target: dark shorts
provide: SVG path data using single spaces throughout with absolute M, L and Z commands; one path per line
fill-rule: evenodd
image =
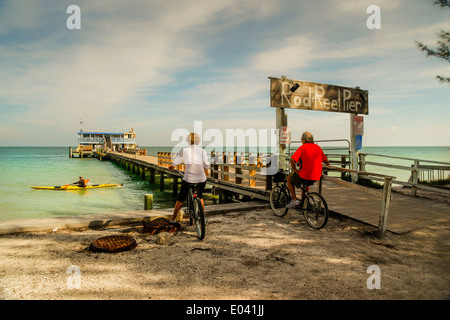
M 295 187 L 299 189 L 301 185 L 311 186 L 312 185 L 317 181 L 313 180 L 309 180 L 301 178 L 298 174 L 294 172 L 289 175 L 290 179 Z
M 193 183 L 189 183 L 184 180 L 182 180 L 180 191 L 178 195 L 177 199 L 179 202 L 183 202 L 185 201 L 188 194 L 189 190 L 192 186 L 198 186 L 198 190 L 197 195 L 200 199 L 202 198 L 202 194 L 204 189 L 206 185 L 206 181 L 204 182 L 192 184 Z

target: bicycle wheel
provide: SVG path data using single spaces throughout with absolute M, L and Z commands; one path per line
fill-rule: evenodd
M 205 223 L 206 225 L 205 218 L 203 208 L 200 198 L 196 197 L 194 200 L 194 223 L 198 236 L 199 240 L 202 240 L 205 236 Z
M 284 190 L 279 186 L 275 186 L 271 191 L 269 201 L 270 199 L 270 205 L 272 210 L 275 215 L 281 217 L 285 215 L 289 209 L 285 207 L 288 203 L 288 196 Z
M 307 203 L 306 204 L 306 208 L 304 211 L 304 216 L 307 222 L 312 228 L 319 229 L 324 227 L 328 221 L 328 217 L 329 213 L 327 204 L 324 198 L 318 193 L 312 192 L 307 195 L 306 199 Z

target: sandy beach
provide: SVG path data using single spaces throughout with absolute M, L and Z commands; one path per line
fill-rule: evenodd
M 329 299 L 409 299 L 438 300 L 450 298 L 449 289 L 450 244 L 448 224 L 440 224 L 402 235 L 388 234 L 382 239 L 376 238 L 376 228 L 333 214 L 324 230 L 312 230 L 300 215 L 291 210 L 284 218 L 275 217 L 269 208 L 207 216 L 207 237 L 202 241 L 198 241 L 192 227 L 182 222 L 183 231 L 175 234 L 166 234 L 166 244 L 158 244 L 158 236 L 142 234 L 142 225 L 118 226 L 98 229 L 58 230 L 54 232 L 39 232 L 4 235 L 0 237 L 0 298 L 6 300 L 44 300 L 101 299 L 199 300 L 246 299 L 254 300 Z M 91 242 L 100 237 L 113 234 L 126 234 L 137 240 L 137 248 L 119 253 L 93 253 L 88 249 Z M 379 267 L 379 289 L 374 288 L 373 274 L 367 272 L 370 265 Z M 70 270 L 78 270 L 78 275 Z

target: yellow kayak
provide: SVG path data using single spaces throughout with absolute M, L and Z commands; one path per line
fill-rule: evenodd
M 34 189 L 49 190 L 81 190 L 97 188 L 116 187 L 122 186 L 124 184 L 94 184 L 92 185 L 88 185 L 85 187 L 81 187 L 74 185 L 52 186 L 54 187 L 46 186 L 32 186 L 30 187 Z

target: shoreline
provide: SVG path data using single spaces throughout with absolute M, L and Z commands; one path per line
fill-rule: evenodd
M 150 221 L 161 217 L 170 220 L 173 213 L 173 208 L 167 209 L 140 210 L 100 214 L 52 217 L 44 218 L 39 218 L 16 220 L 10 220 L 0 221 L 0 235 L 17 234 L 31 232 L 53 232 L 59 230 L 70 230 L 84 228 L 97 228 L 113 226 L 129 225 L 146 221 Z M 206 208 L 211 215 L 224 213 L 238 209 L 242 211 L 269 207 L 268 202 L 258 201 L 250 201 L 248 202 L 232 203 L 208 205 Z

